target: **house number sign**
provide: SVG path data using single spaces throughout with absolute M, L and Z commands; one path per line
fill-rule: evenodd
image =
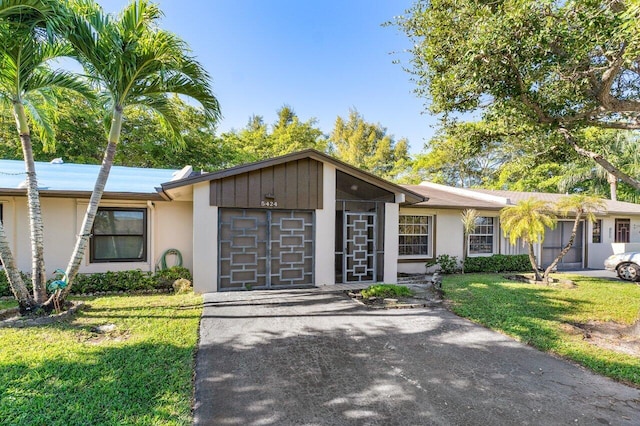
M 276 207 L 278 206 L 278 202 L 276 201 L 267 201 L 263 200 L 262 202 L 261 200 L 261 207 Z

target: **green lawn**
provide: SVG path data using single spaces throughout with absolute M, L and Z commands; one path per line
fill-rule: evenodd
M 514 283 L 497 274 L 466 274 L 445 276 L 443 283 L 446 298 L 455 313 L 541 349 L 573 360 L 601 374 L 626 382 L 640 386 L 640 358 L 596 347 L 583 340 L 583 335 L 568 332 L 565 323 L 584 323 L 590 320 L 599 321 L 613 321 L 631 325 L 637 318 L 640 311 L 640 286 L 631 283 L 564 275 L 562 277 L 571 279 L 577 284 L 577 288 L 569 289 L 530 284 Z
M 15 425 L 191 425 L 192 385 L 194 358 L 202 301 L 201 297 L 191 294 L 177 295 L 117 296 L 85 299 L 90 306 L 68 321 L 45 326 L 16 329 L 0 328 L 0 423 Z M 113 323 L 118 328 L 106 336 L 91 331 L 92 326 Z

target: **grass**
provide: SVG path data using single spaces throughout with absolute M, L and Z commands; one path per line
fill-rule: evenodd
M 6 300 L 0 300 L 0 310 L 12 308 L 17 307 L 17 303 L 12 299 L 8 299 Z
M 577 276 L 563 275 L 576 283 L 578 288 L 568 289 L 531 284 L 515 283 L 495 274 L 468 274 L 446 276 L 443 283 L 446 298 L 455 313 L 543 350 L 571 359 L 599 373 L 640 387 L 640 358 L 596 347 L 583 340 L 583 335 L 568 332 L 565 323 L 584 323 L 588 321 L 612 321 L 630 325 L 637 319 L 640 311 L 640 286 L 630 283 Z
M 370 286 L 366 289 L 362 290 L 361 293 L 364 298 L 374 297 L 383 298 L 406 297 L 410 297 L 414 294 L 412 290 L 405 286 L 390 284 L 379 284 Z
M 172 295 L 119 296 L 84 299 L 89 306 L 68 321 L 37 327 L 0 329 L 0 423 L 15 425 L 191 425 L 192 381 L 194 358 L 202 301 L 201 297 L 191 294 Z M 92 331 L 92 327 L 113 323 L 118 329 L 108 334 L 99 334 Z

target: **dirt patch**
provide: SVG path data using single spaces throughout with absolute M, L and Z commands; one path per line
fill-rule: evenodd
M 507 275 L 503 277 L 507 279 L 518 282 L 548 286 L 570 289 L 578 287 L 572 280 L 566 279 L 549 278 L 549 282 L 539 281 L 535 281 L 533 274 L 517 274 L 513 275 Z
M 631 326 L 610 321 L 607 322 L 590 321 L 586 323 L 563 324 L 563 331 L 573 335 L 582 335 L 585 341 L 598 347 L 638 357 L 640 357 L 640 336 L 634 333 L 634 326 Z
M 109 342 L 120 342 L 128 340 L 131 336 L 130 330 L 120 330 L 116 329 L 107 333 L 100 333 L 94 332 L 90 334 L 82 336 L 80 340 L 84 343 L 92 345 L 98 345 Z
M 361 291 L 345 291 L 345 293 L 355 301 L 372 309 L 404 309 L 442 305 L 442 292 L 434 288 L 430 283 L 413 283 L 405 285 L 414 292 L 414 296 L 410 297 L 384 298 L 375 297 L 365 298 L 362 296 Z
M 68 309 L 58 314 L 55 314 L 43 316 L 31 316 L 23 317 L 19 315 L 17 308 L 13 309 L 5 310 L 4 314 L 0 314 L 4 317 L 0 319 L 0 328 L 5 327 L 9 327 L 18 328 L 34 326 L 41 326 L 68 319 L 74 315 L 79 310 L 85 307 L 85 302 L 67 302 L 69 305 Z

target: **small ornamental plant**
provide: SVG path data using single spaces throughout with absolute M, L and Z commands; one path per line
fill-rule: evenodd
M 363 298 L 368 298 L 372 297 L 385 298 L 410 297 L 414 295 L 414 293 L 412 290 L 405 286 L 396 285 L 392 284 L 380 284 L 376 285 L 373 285 L 361 291 Z

